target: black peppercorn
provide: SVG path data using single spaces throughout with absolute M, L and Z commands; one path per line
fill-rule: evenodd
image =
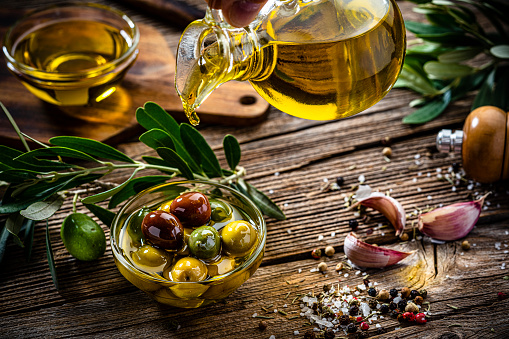
M 389 292 L 390 296 L 394 298 L 398 296 L 398 290 L 396 289 L 391 289 Z
M 384 314 L 388 313 L 390 309 L 389 310 L 389 305 L 387 304 L 382 304 L 380 308 L 380 312 L 383 314 Z
M 410 293 L 410 298 L 413 299 L 418 296 L 420 296 L 420 293 L 416 290 L 411 290 Z
M 418 305 L 422 305 L 423 301 L 423 298 L 421 296 L 417 296 L 416 298 L 415 296 L 414 303 Z
M 329 286 L 331 285 L 325 284 L 323 286 L 323 290 L 326 294 L 327 293 L 329 292 L 331 287 Z
M 394 310 L 398 308 L 397 304 L 391 301 L 389 304 L 389 308 L 390 310 Z
M 372 287 L 368 289 L 368 295 L 372 297 L 376 297 L 377 293 L 376 289 Z
M 339 176 L 341 177 L 337 177 L 336 179 L 336 183 L 338 186 L 342 186 L 343 185 L 345 181 L 343 177 Z
M 420 295 L 422 298 L 426 298 L 427 296 L 427 290 L 423 289 L 421 289 L 420 294 Z
M 399 312 L 396 310 L 392 310 L 389 315 L 392 317 L 390 318 L 397 318 L 400 313 L 401 312 Z
M 354 232 L 357 229 L 358 225 L 358 221 L 355 219 L 350 219 L 349 222 L 349 226 Z
M 460 164 L 456 162 L 453 162 L 451 168 L 452 166 L 452 168 L 455 173 L 459 173 L 458 172 L 460 168 Z
M 399 301 L 397 305 L 398 305 L 398 308 L 402 311 L 404 311 L 407 305 L 407 301 L 406 300 L 403 300 Z
M 347 332 L 349 333 L 353 333 L 357 332 L 357 328 L 355 324 L 351 323 L 349 324 L 348 324 L 347 328 Z
M 369 299 L 368 304 L 371 309 L 376 309 L 376 308 L 378 304 L 377 300 L 375 299 Z
M 356 305 L 352 305 L 349 309 L 349 315 L 353 316 L 357 315 L 359 311 L 359 307 Z
M 347 315 L 342 315 L 339 317 L 339 321 L 340 325 L 348 325 L 350 322 L 350 317 Z
M 262 331 L 266 329 L 267 327 L 267 322 L 262 320 L 263 321 L 260 321 L 258 326 L 261 331 L 262 329 Z
M 333 330 L 330 328 L 328 329 L 324 332 L 324 339 L 333 339 L 335 338 L 335 334 Z

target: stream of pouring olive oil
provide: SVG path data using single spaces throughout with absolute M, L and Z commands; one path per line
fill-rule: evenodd
M 308 2 L 290 1 L 282 2 L 260 22 L 244 29 L 220 29 L 209 24 L 206 28 L 199 19 L 188 26 L 189 34 L 184 33 L 178 49 L 187 48 L 188 41 L 193 37 L 199 55 L 193 60 L 187 60 L 186 70 L 179 73 L 179 62 L 185 63 L 185 56 L 178 55 L 176 86 L 186 114 L 192 124 L 196 125 L 199 121 L 196 110 L 209 94 L 222 83 L 231 80 L 249 81 L 259 94 L 273 106 L 291 115 L 311 120 L 329 120 L 347 117 L 362 111 L 373 105 L 386 95 L 398 77 L 402 65 L 405 48 L 405 32 L 402 17 L 393 1 L 370 0 L 342 1 L 338 0 Z

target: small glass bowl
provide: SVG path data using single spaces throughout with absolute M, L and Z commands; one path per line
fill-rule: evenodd
M 264 252 L 267 234 L 266 225 L 261 212 L 248 198 L 236 191 L 224 185 L 203 181 L 180 181 L 155 186 L 144 191 L 131 198 L 116 215 L 111 225 L 111 247 L 117 267 L 122 275 L 134 285 L 160 303 L 182 308 L 195 308 L 219 301 L 227 297 L 252 276 L 261 263 Z M 185 191 L 198 191 L 208 195 L 219 196 L 243 211 L 256 230 L 258 238 L 256 247 L 245 261 L 232 271 L 200 282 L 176 282 L 168 280 L 160 276 L 142 271 L 129 260 L 121 246 L 123 236 L 130 216 L 145 207 L 155 209 L 163 203 L 175 198 Z
M 34 11 L 21 19 L 9 29 L 5 37 L 2 50 L 5 56 L 8 68 L 23 84 L 31 92 L 40 99 L 55 105 L 68 106 L 86 105 L 101 101 L 113 93 L 129 68 L 137 58 L 140 34 L 137 26 L 129 17 L 120 11 L 103 5 L 83 3 L 70 3 L 57 5 Z

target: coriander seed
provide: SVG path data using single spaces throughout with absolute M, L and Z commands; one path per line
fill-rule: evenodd
M 392 155 L 392 149 L 389 147 L 385 147 L 384 149 L 383 147 L 382 154 L 387 157 L 391 157 Z
M 326 263 L 324 262 L 320 262 L 317 267 L 320 272 L 324 272 L 326 271 L 328 267 Z
M 380 290 L 377 296 L 377 299 L 382 300 L 386 300 L 390 299 L 390 296 L 389 291 L 388 291 L 384 289 L 381 290 Z
M 461 245 L 462 249 L 465 250 L 469 250 L 470 248 L 470 243 L 466 240 L 464 240 Z
M 335 252 L 335 251 L 334 247 L 330 246 L 327 246 L 325 249 L 325 255 L 329 257 L 333 256 Z
M 339 272 L 340 271 L 343 269 L 343 263 L 341 262 L 339 263 L 337 263 L 335 267 L 335 270 Z
M 406 241 L 410 238 L 409 237 L 407 233 L 402 233 L 404 234 L 401 234 L 400 238 L 402 241 Z
M 267 322 L 262 320 L 262 321 L 259 322 L 258 326 L 261 331 L 265 330 L 266 329 L 268 325 Z
M 402 298 L 408 298 L 410 295 L 410 289 L 406 287 L 403 287 L 401 290 L 401 294 Z
M 415 313 L 419 311 L 419 309 L 417 305 L 412 302 L 410 302 L 406 305 L 405 310 L 405 312 L 410 312 Z

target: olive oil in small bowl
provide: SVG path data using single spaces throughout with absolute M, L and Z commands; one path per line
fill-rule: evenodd
M 125 14 L 109 7 L 97 4 L 84 4 L 75 3 L 54 6 L 35 11 L 23 18 L 10 28 L 5 37 L 3 48 L 9 70 L 20 80 L 27 89 L 39 98 L 52 104 L 64 106 L 86 105 L 101 101 L 113 93 L 129 68 L 134 62 L 138 54 L 139 30 L 133 21 Z

